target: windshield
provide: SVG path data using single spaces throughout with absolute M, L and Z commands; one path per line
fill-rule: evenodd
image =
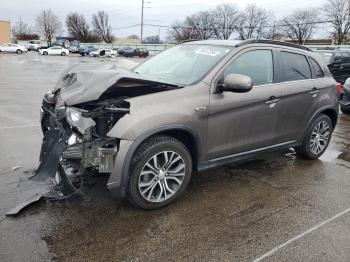
M 322 51 L 316 51 L 316 53 L 320 55 L 323 60 L 326 64 L 329 64 L 331 61 L 333 54 L 332 52 Z
M 186 44 L 176 46 L 165 51 L 141 64 L 141 65 L 134 69 L 135 72 L 147 77 L 179 85 L 189 85 L 198 81 L 204 77 L 231 49 L 227 47 L 204 45 L 196 45 Z

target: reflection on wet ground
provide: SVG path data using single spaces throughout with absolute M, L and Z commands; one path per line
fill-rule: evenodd
M 31 127 L 37 123 L 40 98 L 53 85 L 55 78 L 64 67 L 61 63 L 62 58 L 44 58 L 46 63 L 56 63 L 49 72 L 45 72 L 43 63 L 4 63 L 6 58 L 0 57 L 0 133 L 0 148 L 7 151 L 0 159 L 0 245 L 1 261 L 46 261 L 50 259 L 56 261 L 193 261 L 250 261 L 309 228 L 350 207 L 350 116 L 341 115 L 329 148 L 319 161 L 305 161 L 295 156 L 291 149 L 263 155 L 257 159 L 225 166 L 194 174 L 188 189 L 183 197 L 173 204 L 161 210 L 148 212 L 137 210 L 124 201 L 112 201 L 104 183 L 109 177 L 91 177 L 84 188 L 94 200 L 78 204 L 69 202 L 42 202 L 29 208 L 17 218 L 5 218 L 4 214 L 18 199 L 18 191 L 24 190 L 23 183 L 36 165 L 41 136 L 40 127 Z M 349 261 L 350 214 L 284 248 L 269 259 L 275 261 Z M 27 173 L 11 171 L 13 166 L 21 166 Z M 23 123 L 29 127 L 2 129 L 2 127 L 19 125 Z M 15 73 L 25 67 L 27 71 L 15 78 Z M 26 98 L 21 105 L 14 103 L 22 96 Z M 34 76 L 33 72 L 43 72 Z

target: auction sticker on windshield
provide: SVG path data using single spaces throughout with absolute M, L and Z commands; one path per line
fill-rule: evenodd
M 216 51 L 218 50 L 213 50 L 206 48 L 200 48 L 196 50 L 195 53 L 205 55 L 212 56 L 214 57 L 220 54 L 222 52 Z

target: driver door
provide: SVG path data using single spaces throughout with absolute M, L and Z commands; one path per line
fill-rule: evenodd
M 247 152 L 265 147 L 272 146 L 278 121 L 280 107 L 279 100 L 282 94 L 280 89 L 275 84 L 275 74 L 277 66 L 273 58 L 273 50 L 267 48 L 255 49 L 246 49 L 235 55 L 230 61 L 222 70 L 216 82 L 214 81 L 213 91 L 210 97 L 210 111 L 208 119 L 208 129 L 207 150 L 209 159 L 214 159 Z M 233 73 L 246 75 L 252 78 L 253 86 L 252 90 L 246 93 L 216 92 L 217 85 L 223 80 L 225 76 Z

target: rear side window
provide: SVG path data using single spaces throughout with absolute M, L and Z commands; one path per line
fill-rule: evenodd
M 249 51 L 241 55 L 232 62 L 225 70 L 224 75 L 233 74 L 240 74 L 245 75 L 251 77 L 254 86 L 259 85 L 269 84 L 273 83 L 273 59 L 271 50 L 256 50 L 252 51 Z
M 343 63 L 350 63 L 350 53 L 342 53 Z
M 316 60 L 310 57 L 309 58 L 310 62 L 313 69 L 315 73 L 315 78 L 320 78 L 324 77 L 324 73 L 320 66 L 316 61 Z
M 282 61 L 283 65 L 283 81 L 291 81 L 300 80 L 311 79 L 311 70 L 307 60 L 305 56 L 299 54 L 287 52 L 281 52 Z

